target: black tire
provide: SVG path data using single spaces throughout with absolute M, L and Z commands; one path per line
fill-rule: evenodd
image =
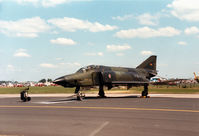
M 31 101 L 31 97 L 27 97 L 27 101 Z
M 99 91 L 99 96 L 103 98 L 104 96 L 105 98 L 105 94 L 104 91 Z
M 79 101 L 83 101 L 82 100 L 81 96 L 77 96 L 77 100 Z
M 100 85 L 99 87 L 99 91 L 98 95 L 101 97 L 105 97 L 104 88 L 103 90 L 103 85 Z
M 147 96 L 148 94 L 148 92 L 146 91 L 142 91 L 142 96 Z

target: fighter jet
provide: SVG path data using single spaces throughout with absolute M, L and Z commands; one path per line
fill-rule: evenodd
M 176 86 L 183 81 L 188 80 L 186 79 L 177 79 L 179 78 L 174 79 L 170 79 L 159 77 L 153 77 L 155 78 L 151 78 L 151 80 L 150 84 L 155 85 L 165 85 L 172 86 Z
M 53 82 L 64 87 L 69 87 L 71 88 L 76 87 L 75 92 L 74 92 L 77 96 L 77 100 L 81 99 L 80 92 L 80 87 L 88 87 L 99 86 L 99 91 L 98 95 L 101 97 L 106 97 L 104 91 L 104 86 L 108 87 L 108 90 L 116 86 L 127 86 L 127 90 L 134 86 L 144 86 L 144 89 L 141 94 L 142 97 L 147 97 L 148 95 L 148 86 L 150 82 L 150 78 L 155 76 L 157 75 L 156 66 L 156 60 L 157 56 L 151 56 L 143 62 L 138 66 L 135 68 L 118 67 L 114 67 L 99 65 L 91 65 L 81 68 L 75 73 L 68 75 L 63 76 L 54 80 Z
M 194 80 L 196 80 L 199 84 L 199 75 L 198 77 L 194 71 Z

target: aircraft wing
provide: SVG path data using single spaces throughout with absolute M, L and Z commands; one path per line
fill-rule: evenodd
M 113 84 L 144 84 L 149 83 L 149 81 L 112 81 Z
M 150 82 L 150 84 L 157 85 L 167 85 L 174 84 L 172 85 L 176 84 L 176 82 L 180 81 L 180 82 L 184 80 L 188 80 L 186 79 L 169 79 L 171 80 L 167 80 L 158 82 Z

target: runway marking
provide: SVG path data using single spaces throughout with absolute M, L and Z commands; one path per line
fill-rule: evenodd
M 71 106 L 16 106 L 12 105 L 14 106 L 1 105 L 0 108 L 45 108 L 60 109 L 97 109 L 112 110 L 130 110 L 145 111 L 165 111 L 169 112 L 167 111 L 172 112 L 186 112 L 199 113 L 199 110 L 187 110 L 171 109 L 160 109 L 144 108 L 130 108 L 114 107 L 87 107 Z
M 0 135 L 1 136 L 25 136 L 23 135 Z
M 89 135 L 90 136 L 94 136 L 102 130 L 105 126 L 109 124 L 109 122 L 107 120 L 106 122 L 102 124 Z
M 75 102 L 73 101 L 65 101 L 59 102 L 55 102 L 45 101 L 47 102 L 44 101 L 42 102 L 32 102 L 30 103 L 43 104 L 48 104 L 46 105 L 50 104 L 54 104 L 65 103 Z

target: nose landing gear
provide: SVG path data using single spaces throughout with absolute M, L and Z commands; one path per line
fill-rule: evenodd
M 80 86 L 77 86 L 75 90 L 75 95 L 76 93 L 77 100 L 82 101 L 83 98 L 85 98 L 85 94 L 83 94 L 80 90 Z

